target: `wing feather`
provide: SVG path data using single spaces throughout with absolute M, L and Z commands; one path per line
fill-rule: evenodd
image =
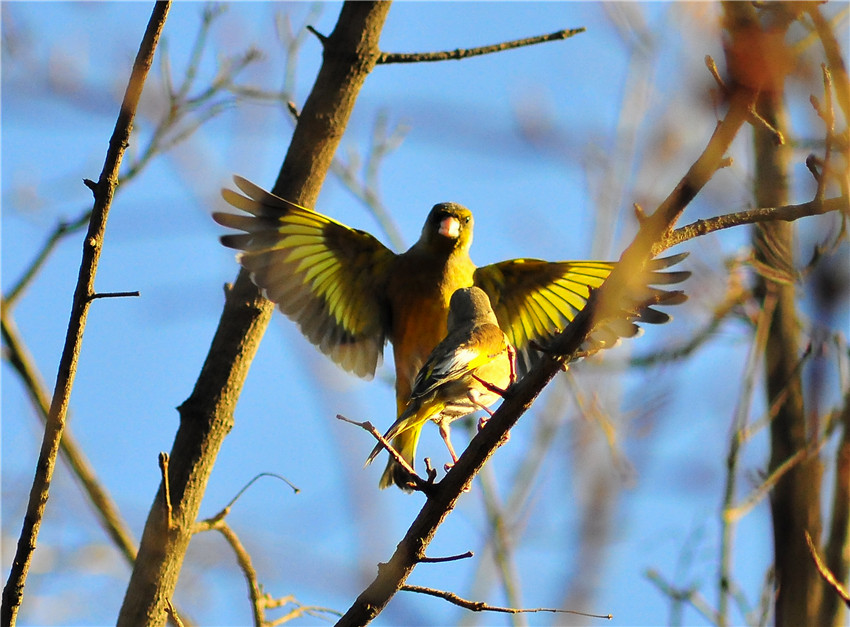
M 615 263 L 590 261 L 547 262 L 535 259 L 516 259 L 477 268 L 473 281 L 488 294 L 500 325 L 517 351 L 517 368 L 522 375 L 538 360 L 539 355 L 531 346 L 532 342 L 543 345 L 570 322 L 585 305 L 592 289 L 600 287 L 614 267 Z M 613 345 L 621 337 L 633 337 L 641 331 L 635 322 L 658 324 L 666 322 L 671 318 L 668 314 L 652 309 L 649 305 L 675 305 L 687 300 L 683 291 L 667 291 L 654 286 L 678 283 L 691 276 L 687 271 L 662 272 L 667 268 L 681 261 L 688 253 L 684 253 L 651 261 L 648 266 L 650 280 L 644 293 L 636 296 L 632 306 L 638 309 L 628 318 L 614 320 L 594 332 L 590 339 L 590 346 L 597 348 Z
M 388 317 L 383 285 L 395 255 L 368 233 L 350 228 L 330 218 L 273 195 L 241 177 L 234 177 L 235 184 L 243 194 L 228 189 L 222 190 L 223 199 L 245 214 L 213 213 L 214 220 L 223 226 L 243 232 L 221 236 L 223 245 L 242 251 L 236 257 L 266 297 L 277 304 L 282 312 L 297 323 L 303 334 L 324 353 L 345 369 L 363 377 L 371 377 L 381 359 L 387 335 Z

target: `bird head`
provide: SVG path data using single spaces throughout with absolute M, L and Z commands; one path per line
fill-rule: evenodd
M 447 325 L 449 332 L 460 327 L 471 324 L 480 324 L 486 322 L 499 325 L 491 306 L 489 298 L 483 290 L 474 286 L 456 290 L 451 296 Z
M 442 249 L 455 250 L 453 249 L 468 250 L 472 243 L 473 225 L 473 219 L 471 211 L 461 205 L 454 203 L 441 203 L 434 206 L 429 214 L 422 231 L 420 241 L 427 245 Z

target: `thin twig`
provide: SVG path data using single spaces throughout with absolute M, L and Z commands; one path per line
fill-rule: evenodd
M 250 554 L 241 542 L 237 534 L 224 519 L 225 515 L 229 512 L 231 506 L 227 506 L 211 518 L 196 523 L 193 529 L 193 533 L 199 533 L 212 530 L 217 531 L 222 535 L 235 554 L 248 586 L 254 620 L 255 627 L 269 627 L 287 622 L 303 614 L 329 613 L 339 615 L 339 612 L 325 608 L 300 605 L 291 594 L 277 599 L 263 592 L 254 566 Z M 282 607 L 291 603 L 297 606 L 283 617 L 270 621 L 266 617 L 266 610 Z
M 830 70 L 835 77 L 835 84 L 837 99 L 846 119 L 850 120 L 850 82 L 844 60 L 842 56 L 841 47 L 836 37 L 833 27 L 822 15 L 819 4 L 807 5 L 806 8 L 815 26 L 818 35 L 821 40 Z
M 123 292 L 111 292 L 95 293 L 89 296 L 89 300 L 92 300 L 106 298 L 116 298 L 137 297 L 141 296 L 139 291 L 125 291 Z
M 466 609 L 477 612 L 486 611 L 512 614 L 545 612 L 550 613 L 569 614 L 593 618 L 608 619 L 614 618 L 611 614 L 603 615 L 572 610 L 548 608 L 517 608 L 493 606 L 483 602 L 467 600 L 451 592 L 414 585 L 402 585 L 401 590 L 419 593 L 441 598 Z
M 586 31 L 584 27 L 561 30 L 553 33 L 510 41 L 497 44 L 467 49 L 457 49 L 449 51 L 418 53 L 381 53 L 377 64 L 402 63 L 431 62 L 449 60 L 458 60 L 517 48 L 546 42 L 566 39 Z
M 792 221 L 805 217 L 824 214 L 835 211 L 847 212 L 850 208 L 850 200 L 845 196 L 841 196 L 822 200 L 814 200 L 800 204 L 766 208 L 760 208 L 699 220 L 691 224 L 678 228 L 665 238 L 664 243 L 666 249 L 685 241 L 720 230 L 748 224 L 777 221 Z
M 718 589 L 718 600 L 717 613 L 719 626 L 728 624 L 729 591 L 733 566 L 735 528 L 734 524 L 739 518 L 726 515 L 733 509 L 738 477 L 738 467 L 741 445 L 745 440 L 741 434 L 747 429 L 747 419 L 752 403 L 756 381 L 757 366 L 767 341 L 767 336 L 776 301 L 775 297 L 768 297 L 760 310 L 753 341 L 742 372 L 743 382 L 733 416 L 726 459 L 726 468 L 722 503 L 721 534 L 719 550 Z
M 83 490 L 93 505 L 95 512 L 109 535 L 128 564 L 132 564 L 136 557 L 137 547 L 129 526 L 123 518 L 116 504 L 96 475 L 94 469 L 67 424 L 60 441 L 60 451 L 72 471 L 72 475 L 79 481 Z M 2 318 L 2 335 L 6 350 L 6 358 L 19 375 L 29 395 L 36 412 L 46 425 L 49 415 L 49 394 L 33 359 L 22 340 L 9 309 L 4 300 L 0 305 L 0 318 Z
M 50 234 L 32 262 L 24 272 L 20 278 L 4 297 L 4 304 L 8 307 L 12 306 L 30 284 L 59 242 L 66 236 L 82 228 L 89 223 L 91 216 L 91 209 L 87 209 L 77 218 L 69 222 L 63 221 L 58 224 Z
M 27 576 L 49 494 L 49 489 L 67 413 L 89 307 L 109 210 L 117 182 L 119 167 L 129 139 L 138 103 L 170 5 L 170 0 L 156 3 L 136 57 L 101 175 L 87 235 L 84 241 L 81 266 L 73 300 L 72 312 L 60 361 L 55 389 L 50 409 L 50 418 L 46 426 L 27 509 L 12 568 L 3 593 L 0 621 L 5 625 L 14 625 L 22 600 Z
M 221 533 L 236 555 L 237 561 L 248 586 L 255 626 L 260 627 L 265 624 L 265 606 L 263 602 L 263 596 L 258 580 L 257 574 L 252 562 L 250 555 L 236 534 L 223 518 L 216 517 L 200 522 L 195 525 L 194 533 L 210 530 L 215 530 Z
M 167 529 L 173 529 L 173 515 L 169 477 L 169 454 L 166 452 L 160 452 L 158 457 L 159 467 L 161 472 L 163 489 L 165 506 L 166 524 Z
M 692 588 L 678 588 L 667 582 L 658 571 L 652 569 L 646 572 L 646 576 L 652 584 L 658 588 L 660 592 L 672 600 L 678 602 L 688 602 L 693 608 L 707 619 L 711 625 L 718 625 L 720 621 L 717 611 L 710 607 L 707 600 L 696 590 Z
M 432 480 L 426 480 L 421 478 L 410 465 L 398 452 L 392 445 L 369 421 L 359 422 L 349 419 L 341 414 L 337 414 L 336 418 L 342 421 L 359 427 L 370 433 L 399 465 L 408 473 L 416 489 L 421 491 L 425 491 L 433 485 L 433 476 L 429 471 L 428 475 Z
M 818 115 L 824 122 L 826 134 L 824 145 L 824 155 L 822 161 L 822 169 L 817 179 L 817 190 L 814 198 L 819 200 L 823 199 L 827 183 L 829 166 L 835 137 L 835 115 L 832 96 L 832 80 L 828 66 L 823 63 L 822 68 L 824 87 L 824 103 L 822 107 L 814 95 L 811 96 L 811 101 Z M 807 167 L 810 161 L 807 159 Z
M 166 603 L 166 611 L 170 620 L 178 627 L 184 627 L 184 623 L 181 619 L 177 611 L 173 605 L 171 600 L 167 598 Z
M 441 557 L 423 557 L 419 559 L 419 563 L 439 563 L 455 561 L 472 558 L 474 554 L 471 550 L 461 554 L 449 556 Z
M 822 577 L 833 589 L 847 605 L 850 609 L 850 593 L 829 569 L 823 561 L 816 548 L 808 531 L 805 531 L 805 538 L 809 549 L 818 571 Z
M 765 497 L 781 478 L 797 464 L 807 457 L 808 453 L 806 450 L 799 450 L 780 465 L 740 504 L 735 507 L 724 509 L 723 514 L 724 521 L 735 521 L 743 517 Z

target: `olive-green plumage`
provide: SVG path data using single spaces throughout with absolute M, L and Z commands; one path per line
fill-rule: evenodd
M 449 437 L 450 423 L 479 409 L 486 409 L 499 398 L 499 390 L 506 390 L 515 380 L 515 351 L 499 326 L 486 294 L 476 286 L 457 290 L 451 297 L 447 326 L 447 335 L 434 349 L 417 375 L 406 408 L 384 436 L 388 440 L 398 440 L 404 433 L 410 433 L 409 440 L 401 439 L 402 444 L 413 441 L 413 446 L 406 446 L 399 452 L 412 467 L 416 444 L 423 425 L 429 420 L 436 422 L 454 463 L 457 458 Z M 409 479 L 401 466 L 391 460 L 381 478 L 380 487 L 385 488 L 395 483 L 403 488 Z M 367 460 L 367 465 L 375 458 L 382 448 L 379 443 Z
M 522 376 L 538 357 L 531 344 L 544 344 L 571 321 L 584 305 L 592 288 L 599 287 L 613 268 L 613 263 L 590 261 L 547 262 L 535 259 L 516 259 L 476 268 L 469 256 L 473 223 L 471 211 L 453 202 L 434 205 L 417 242 L 405 252 L 396 255 L 372 236 L 269 193 L 239 176 L 233 179 L 244 195 L 226 189 L 221 192 L 226 201 L 247 214 L 213 213 L 213 218 L 220 224 L 243 232 L 222 236 L 223 245 L 241 250 L 237 258 L 267 298 L 276 303 L 283 313 L 296 322 L 304 335 L 339 366 L 362 377 L 372 378 L 388 339 L 393 345 L 396 370 L 397 416 L 403 413 L 412 392 L 414 379 L 433 349 L 446 334 L 450 298 L 457 289 L 476 285 L 487 294 L 500 326 L 517 352 L 517 371 Z M 686 256 L 682 254 L 652 261 L 646 272 L 646 290 L 625 306 L 631 317 L 596 329 L 591 337 L 592 346 L 599 349 L 638 332 L 635 322 L 664 323 L 670 316 L 649 306 L 681 304 L 686 298 L 684 293 L 647 286 L 675 284 L 689 277 L 689 272 L 662 272 Z M 419 431 L 410 428 L 395 437 L 394 448 L 414 455 Z

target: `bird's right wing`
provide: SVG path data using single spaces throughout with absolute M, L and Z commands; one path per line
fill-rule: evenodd
M 515 259 L 477 268 L 473 282 L 487 293 L 500 325 L 517 351 L 517 369 L 523 376 L 539 358 L 539 354 L 533 347 L 534 343 L 544 347 L 554 335 L 564 329 L 585 305 L 592 289 L 599 288 L 616 265 L 610 262 L 586 261 L 548 262 L 536 259 Z M 652 307 L 658 305 L 674 305 L 686 301 L 686 295 L 681 291 L 668 291 L 659 287 L 681 282 L 691 275 L 686 271 L 664 271 L 682 260 L 688 253 L 650 260 L 647 266 L 647 283 L 645 293 L 630 295 L 629 311 L 634 307 L 634 312 L 627 318 L 612 320 L 594 331 L 589 340 L 588 349 L 612 346 L 620 337 L 631 337 L 640 332 L 636 322 L 655 324 L 667 322 L 671 316 Z
M 221 236 L 224 246 L 241 250 L 237 258 L 266 297 L 277 305 L 284 314 L 297 323 L 303 334 L 324 353 L 344 369 L 362 377 L 371 378 L 381 359 L 388 329 L 386 306 L 383 296 L 383 284 L 395 254 L 366 232 L 350 228 L 323 215 L 280 198 L 235 175 L 234 181 L 245 196 L 226 188 L 221 194 L 228 203 L 249 215 L 215 212 L 212 217 L 218 224 L 244 232 Z

